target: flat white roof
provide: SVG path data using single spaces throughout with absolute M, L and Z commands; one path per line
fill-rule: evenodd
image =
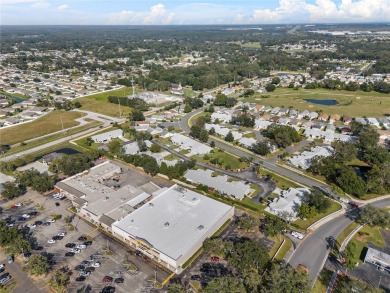
M 133 237 L 141 239 L 150 244 L 153 248 L 175 260 L 179 259 L 183 255 L 187 253 L 216 223 L 234 207 L 224 204 L 195 192 L 176 185 L 174 185 L 164 191 L 149 202 L 136 210 L 121 220 L 112 224 Z

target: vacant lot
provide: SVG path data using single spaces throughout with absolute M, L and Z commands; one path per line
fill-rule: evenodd
M 52 133 L 61 130 L 63 126 L 64 129 L 72 127 L 79 125 L 79 122 L 75 121 L 75 119 L 85 116 L 85 113 L 77 112 L 54 111 L 32 122 L 11 127 L 0 130 L 1 144 L 8 144 L 10 145 L 21 142 L 38 137 Z
M 297 90 L 283 88 L 271 93 L 257 94 L 250 98 L 243 98 L 243 100 L 274 107 L 292 107 L 299 110 L 306 110 L 314 111 L 321 110 L 326 113 L 331 114 L 348 115 L 354 117 L 364 116 L 371 117 L 382 117 L 390 113 L 390 95 L 382 94 L 375 92 L 356 92 L 320 89 L 310 90 L 301 89 Z M 308 98 L 325 100 L 326 99 L 336 100 L 340 104 L 332 106 L 320 105 L 307 102 L 302 99 L 308 99 Z
M 92 95 L 77 99 L 82 105 L 81 109 L 90 111 L 110 116 L 115 117 L 119 117 L 119 104 L 108 103 L 108 96 L 119 96 L 121 97 L 132 94 L 132 88 L 127 87 L 123 87 L 123 88 L 102 93 Z M 128 115 L 131 111 L 131 107 L 121 106 L 121 113 L 122 117 Z

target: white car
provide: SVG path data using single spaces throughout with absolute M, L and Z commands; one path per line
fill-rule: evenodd
M 0 269 L 4 268 L 5 266 L 5 264 L 0 264 Z
M 81 244 L 76 246 L 76 247 L 80 249 L 85 249 L 86 247 L 86 245 Z
M 14 225 L 14 223 L 6 223 L 6 226 L 9 227 L 13 227 Z
M 67 234 L 65 232 L 61 232 L 56 235 L 63 237 Z
M 23 214 L 22 217 L 27 219 L 28 218 L 32 217 L 28 214 Z
M 52 244 L 54 244 L 56 241 L 52 239 L 51 239 L 47 241 L 47 243 Z
M 78 248 L 73 248 L 69 251 L 72 252 L 76 254 L 81 252 L 82 251 Z
M 14 204 L 14 206 L 20 207 L 24 204 L 22 203 L 18 203 Z
M 36 228 L 36 225 L 34 224 L 28 224 L 27 227 L 32 228 Z
M 55 220 L 50 218 L 48 218 L 47 220 L 46 218 L 46 222 L 53 223 L 55 223 Z
M 298 232 L 294 231 L 293 232 L 292 230 L 291 235 L 301 240 L 304 238 L 304 235 Z
M 96 262 L 91 265 L 91 266 L 95 268 L 97 268 L 101 266 L 102 265 L 98 262 Z

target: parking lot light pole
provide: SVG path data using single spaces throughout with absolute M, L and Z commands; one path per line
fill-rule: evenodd
M 378 287 L 379 288 L 380 288 L 382 276 L 380 276 Z

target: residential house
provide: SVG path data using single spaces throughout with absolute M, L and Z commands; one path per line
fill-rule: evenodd
M 307 115 L 310 120 L 312 120 L 317 119 L 319 115 L 318 114 L 317 112 L 311 112 Z
M 310 113 L 308 110 L 304 110 L 303 112 L 302 110 L 299 114 L 298 112 L 297 118 L 300 119 L 307 117 Z
M 91 137 L 92 140 L 97 143 L 104 143 L 108 142 L 112 139 L 119 138 L 123 138 L 123 132 L 121 129 L 117 129 L 112 131 L 111 131 L 95 135 Z
M 380 122 L 375 118 L 366 118 L 367 122 L 369 125 L 373 125 L 379 128 L 380 126 Z
M 355 121 L 364 125 L 367 125 L 367 121 L 365 119 L 361 117 L 357 117 L 356 116 Z
M 345 115 L 342 116 L 342 122 L 343 120 L 344 124 L 349 125 L 352 121 L 352 117 Z
M 293 118 L 297 117 L 298 113 L 298 111 L 293 109 L 289 111 L 289 117 Z
M 329 123 L 333 124 L 335 122 L 340 120 L 341 119 L 340 115 L 336 114 L 332 114 L 329 119 Z
M 271 114 L 274 114 L 275 115 L 279 113 L 280 109 L 279 107 L 275 107 L 271 110 Z
M 252 147 L 252 145 L 257 143 L 257 140 L 254 138 L 250 138 L 242 137 L 239 141 L 238 140 L 239 144 L 243 146 L 248 148 Z
M 329 118 L 329 115 L 325 113 L 321 113 L 318 118 L 319 122 L 320 121 L 326 122 Z
M 278 115 L 287 115 L 289 113 L 289 109 L 285 108 L 280 108 L 279 113 L 278 111 Z

